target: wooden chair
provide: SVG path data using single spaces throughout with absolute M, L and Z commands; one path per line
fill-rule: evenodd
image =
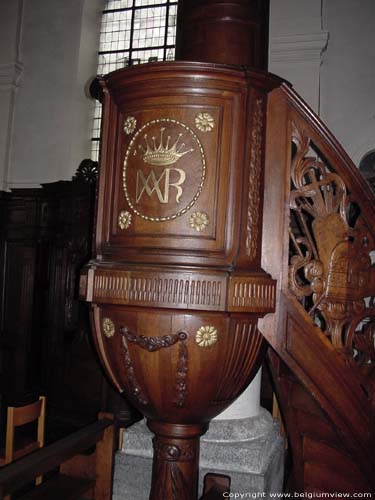
M 38 400 L 32 403 L 20 407 L 12 406 L 8 407 L 7 412 L 7 424 L 6 433 L 5 454 L 0 459 L 0 466 L 6 465 L 44 446 L 45 417 L 46 409 L 46 397 L 40 396 Z M 15 433 L 16 428 L 29 424 L 37 421 L 37 432 L 36 439 L 33 439 L 28 436 L 24 437 L 16 438 Z M 39 485 L 42 481 L 42 476 L 38 476 L 35 481 L 35 485 Z M 9 500 L 11 496 L 6 496 L 3 500 Z

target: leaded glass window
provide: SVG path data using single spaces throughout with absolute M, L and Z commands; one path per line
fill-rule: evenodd
M 98 74 L 105 74 L 118 69 L 132 65 L 165 60 L 173 60 L 175 55 L 175 42 L 177 11 L 177 1 L 139 0 L 108 0 L 102 18 L 100 37 L 98 68 Z M 97 161 L 98 157 L 101 116 L 101 106 L 98 102 L 95 107 L 93 125 L 93 136 L 92 159 Z

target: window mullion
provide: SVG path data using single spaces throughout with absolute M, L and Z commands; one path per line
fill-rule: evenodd
M 133 43 L 134 32 L 135 14 L 136 9 L 135 2 L 137 0 L 133 0 L 132 14 L 131 19 L 130 33 L 129 52 L 129 67 L 131 64 L 132 59 Z
M 167 46 L 168 36 L 169 18 L 169 0 L 167 1 L 166 10 L 165 28 L 164 35 L 164 46 L 163 59 L 166 60 L 167 58 Z

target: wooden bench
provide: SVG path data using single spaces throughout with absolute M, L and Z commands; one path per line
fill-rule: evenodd
M 114 447 L 114 427 L 112 415 L 101 414 L 98 421 L 83 428 L 78 431 L 4 467 L 0 471 L 0 498 L 19 490 L 26 485 L 33 482 L 36 477 L 42 475 L 47 477 L 42 483 L 21 496 L 18 500 L 69 500 L 82 499 L 111 500 L 112 490 Z

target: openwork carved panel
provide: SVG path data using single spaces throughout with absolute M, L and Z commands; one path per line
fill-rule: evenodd
M 291 174 L 291 203 L 289 288 L 313 319 L 315 323 L 325 334 L 336 348 L 340 349 L 345 355 L 361 364 L 368 371 L 375 362 L 375 309 L 374 305 L 375 287 L 375 267 L 371 260 L 371 255 L 375 249 L 374 236 L 361 214 L 359 205 L 348 190 L 343 180 L 325 158 L 305 132 L 294 125 L 292 135 L 293 140 Z
M 98 208 L 101 251 L 107 260 L 121 260 L 124 251 L 128 262 L 204 265 L 224 267 L 232 265 L 238 252 L 238 238 L 241 231 L 241 254 L 246 263 L 259 257 L 261 231 L 257 227 L 261 222 L 260 206 L 262 199 L 261 192 L 264 136 L 265 104 L 264 94 L 256 84 L 254 90 L 243 71 L 233 73 L 231 69 L 214 68 L 214 82 L 206 78 L 205 68 L 197 70 L 184 63 L 162 65 L 151 77 L 142 67 L 104 77 L 99 84 L 108 91 L 108 100 L 113 103 L 103 134 L 103 145 L 111 143 L 102 173 L 102 206 Z M 248 186 L 250 192 L 246 194 L 242 209 L 233 212 L 231 206 L 238 201 Z

